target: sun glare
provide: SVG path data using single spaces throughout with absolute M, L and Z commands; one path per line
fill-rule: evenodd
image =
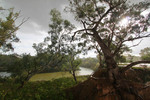
M 130 20 L 126 17 L 122 19 L 119 23 L 121 26 L 126 27 L 128 25 L 129 21 Z
M 150 9 L 148 10 L 146 10 L 141 13 L 141 15 L 145 16 L 144 17 L 148 15 L 150 11 Z

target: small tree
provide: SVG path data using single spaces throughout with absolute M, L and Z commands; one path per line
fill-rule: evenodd
M 72 74 L 75 81 L 76 82 L 77 82 L 76 73 L 76 72 L 79 68 L 79 66 L 81 63 L 81 59 L 80 59 L 76 56 L 81 52 L 77 50 L 75 46 L 75 45 L 72 44 L 68 51 L 68 55 L 66 55 L 65 60 L 66 58 L 65 64 L 64 64 L 62 69 L 66 71 L 68 71 Z
M 12 73 L 12 77 L 14 78 L 17 83 L 20 83 L 20 87 L 19 85 L 18 89 L 22 88 L 27 81 L 29 81 L 30 78 L 37 73 L 41 72 L 41 71 L 43 68 L 40 63 L 37 57 L 36 56 L 32 56 L 29 54 L 23 54 L 23 55 L 18 58 L 17 56 L 16 59 L 12 64 L 11 62 L 11 65 L 8 70 Z M 13 60 L 15 59 L 10 59 Z
M 70 48 L 71 35 L 70 35 L 72 31 L 75 27 L 67 20 L 66 20 L 61 17 L 61 13 L 57 10 L 56 9 L 52 9 L 50 12 L 50 22 L 49 26 L 50 30 L 48 33 L 48 35 L 44 40 L 44 42 L 37 45 L 35 43 L 33 46 L 36 50 L 37 51 L 37 55 L 41 55 L 44 54 L 49 55 L 49 59 L 47 61 L 47 65 L 45 66 L 50 67 L 52 67 L 50 68 L 54 67 L 60 70 L 61 70 L 62 64 L 65 63 L 65 58 L 68 53 L 68 49 Z

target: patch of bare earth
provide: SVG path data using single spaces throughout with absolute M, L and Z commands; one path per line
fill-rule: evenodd
M 104 69 L 96 72 L 90 77 L 85 81 L 71 88 L 67 89 L 67 92 L 72 93 L 73 97 L 73 100 L 150 100 L 150 90 L 149 83 L 145 84 L 140 81 L 141 80 L 136 72 L 130 70 L 126 72 L 126 76 L 125 74 L 122 79 L 117 80 L 117 86 L 115 83 L 111 83 L 107 77 L 106 70 Z M 127 78 L 128 76 L 129 78 L 129 79 Z M 130 79 L 133 78 L 132 80 Z

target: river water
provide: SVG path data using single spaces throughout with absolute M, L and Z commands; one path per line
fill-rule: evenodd
M 5 72 L 0 72 L 0 77 L 2 77 L 2 78 L 11 76 L 11 73 Z
M 91 75 L 94 71 L 88 68 L 80 67 L 78 68 L 81 70 L 77 71 L 77 75 L 79 76 L 84 75 Z
M 93 72 L 94 71 L 88 68 L 80 67 L 79 66 L 79 71 L 76 72 L 77 76 L 86 75 L 91 75 Z M 5 72 L 0 72 L 0 77 L 2 77 L 2 78 L 11 76 L 11 73 Z

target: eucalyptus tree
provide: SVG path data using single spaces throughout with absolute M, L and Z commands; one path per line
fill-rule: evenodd
M 108 77 L 107 78 L 113 85 L 113 86 L 117 92 L 117 94 L 121 95 L 121 87 L 121 83 L 125 83 L 121 80 L 123 79 L 123 75 L 125 71 L 129 69 L 133 66 L 140 63 L 150 63 L 150 61 L 142 61 L 134 62 L 128 65 L 121 69 L 119 69 L 116 59 L 115 59 L 117 56 L 125 46 L 125 43 L 130 42 L 148 37 L 150 37 L 150 33 L 148 32 L 147 32 L 150 25 L 150 13 L 146 15 L 141 14 L 145 11 L 150 8 L 150 2 L 148 1 L 144 1 L 137 3 L 130 2 L 127 0 L 69 0 L 71 4 L 67 8 L 68 10 L 74 14 L 76 20 L 80 22 L 82 24 L 82 28 L 74 32 L 73 39 L 77 34 L 81 35 L 81 37 L 85 39 L 85 42 L 90 42 L 94 43 L 99 51 L 101 50 L 102 55 L 104 55 L 105 63 L 106 64 Z M 92 76 L 95 80 L 99 78 Z M 137 94 L 133 93 L 134 94 L 138 97 L 139 97 Z M 128 89 L 130 87 L 129 83 L 128 85 Z M 121 96 L 121 100 L 123 100 L 123 97 Z M 96 75 L 98 73 L 96 73 L 92 75 Z M 126 80 L 127 84 L 129 81 Z
M 103 53 L 109 74 L 109 78 L 113 80 L 117 77 L 119 73 L 118 66 L 114 58 L 116 57 L 124 46 L 126 42 L 141 39 L 146 37 L 150 37 L 150 35 L 147 31 L 148 28 L 150 24 L 149 21 L 150 14 L 146 15 L 148 16 L 143 16 L 141 13 L 149 8 L 150 2 L 146 1 L 135 4 L 130 3 L 126 0 L 87 0 L 68 0 L 70 1 L 70 5 L 68 9 L 73 13 L 74 13 L 76 20 L 81 22 L 83 27 L 83 29 L 81 29 L 75 32 L 73 37 L 77 34 L 81 34 L 81 37 L 85 38 L 85 41 L 90 39 L 91 40 L 95 42 L 102 51 L 102 53 Z M 142 63 L 143 62 L 139 62 L 135 64 Z M 124 23 L 124 21 L 125 20 L 128 22 Z
M 50 20 L 48 36 L 44 39 L 44 42 L 37 44 L 39 45 L 34 44 L 33 47 L 35 48 L 37 52 L 37 56 L 42 55 L 42 54 L 49 55 L 48 59 L 46 60 L 45 61 L 47 65 L 45 66 L 50 67 L 54 67 L 58 69 L 61 69 L 62 64 L 65 63 L 65 58 L 67 54 L 68 56 L 68 49 L 69 49 L 71 45 L 70 46 L 71 38 L 71 33 L 75 27 L 71 22 L 67 20 L 62 18 L 61 13 L 55 8 L 50 11 Z
M 79 47 L 75 45 L 77 44 L 74 44 L 70 43 L 70 46 L 67 51 L 68 52 L 65 58 L 65 61 L 63 65 L 62 69 L 66 71 L 69 71 L 70 75 L 71 73 L 76 83 L 77 81 L 76 75 L 78 73 L 75 71 L 79 70 L 79 66 L 81 63 L 81 59 L 79 59 L 78 54 L 82 53 L 80 52 L 82 51 L 77 48 Z

